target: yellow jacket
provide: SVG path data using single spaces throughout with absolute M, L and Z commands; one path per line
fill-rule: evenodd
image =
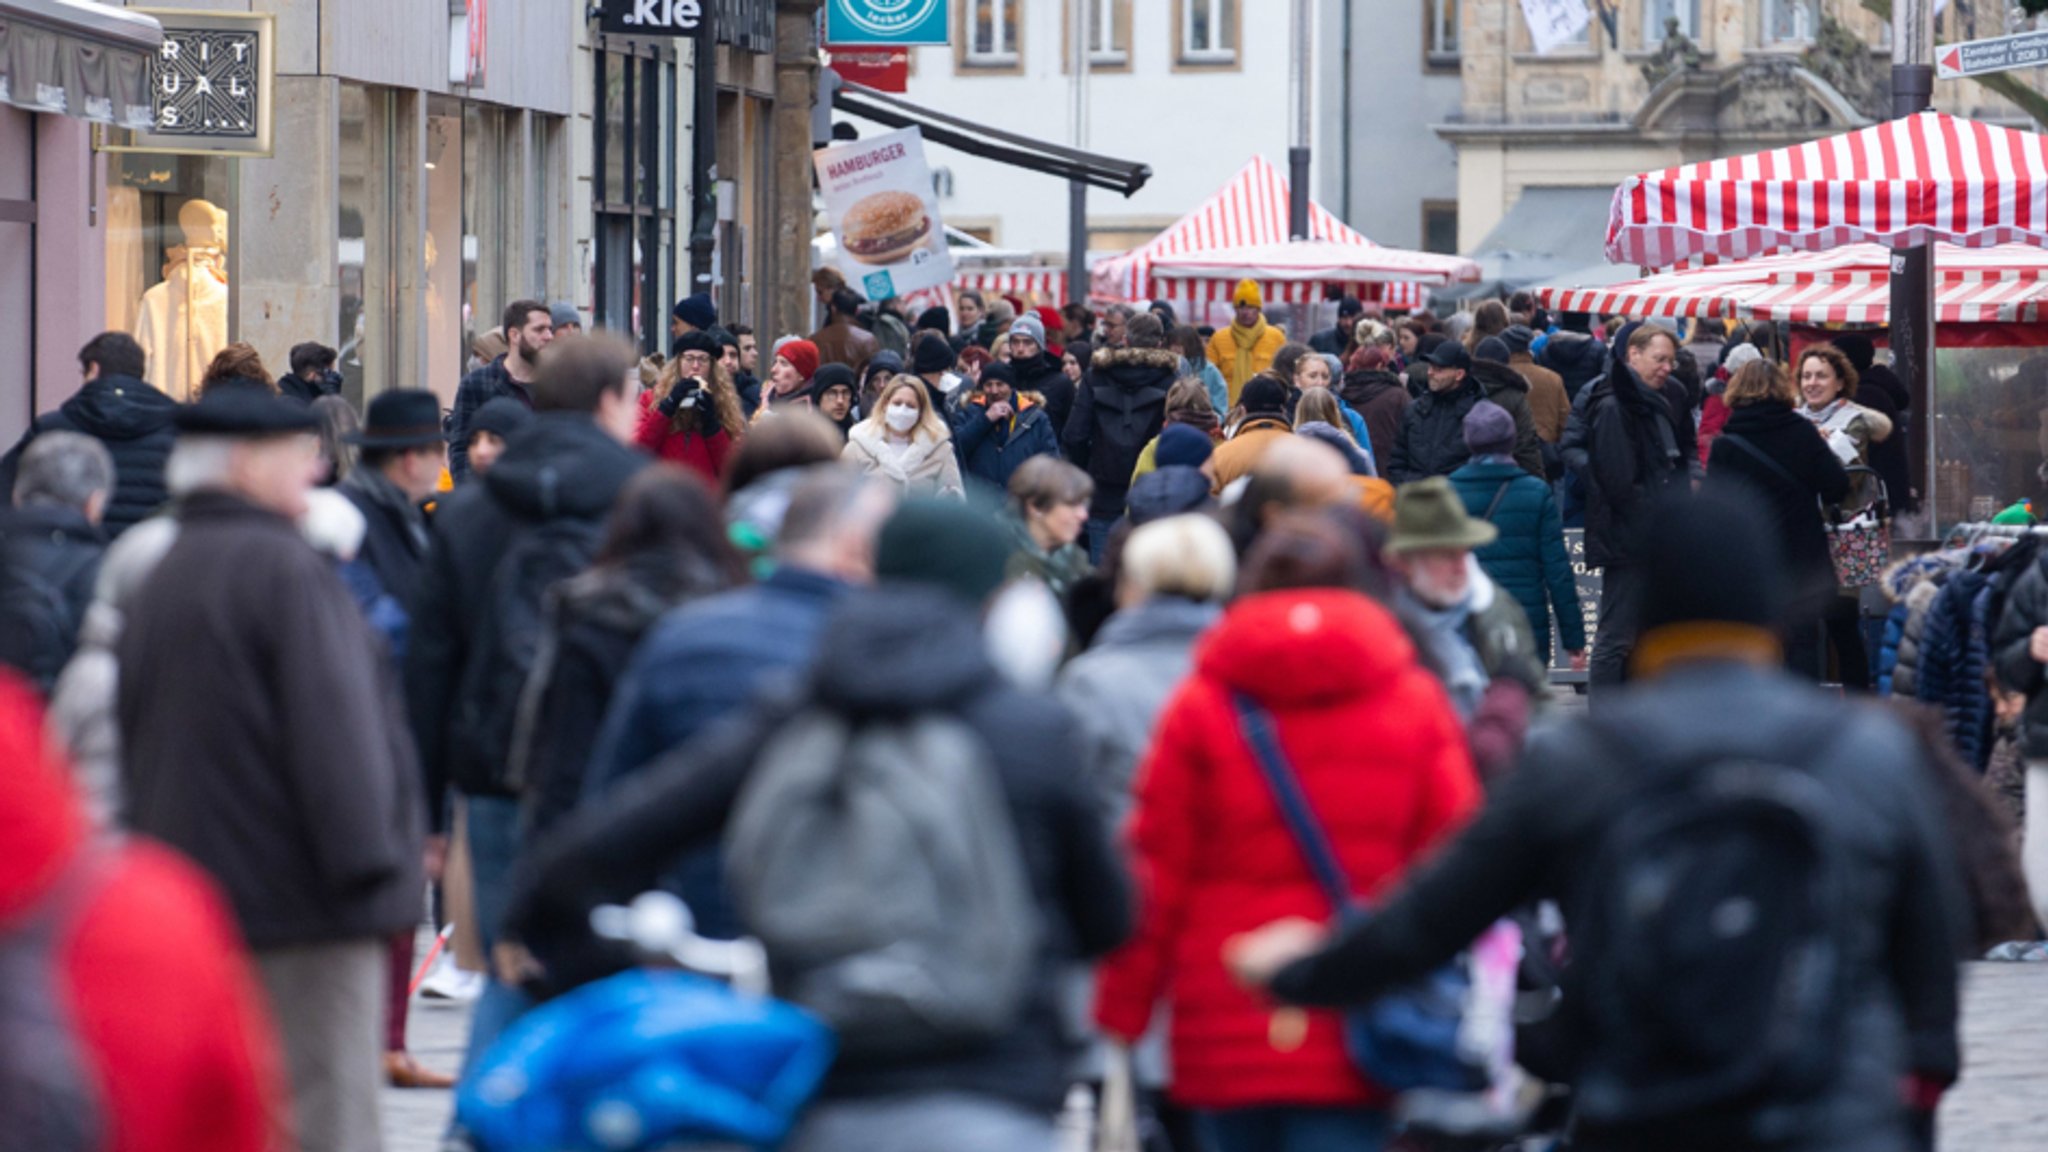
M 1237 346 L 1229 326 L 1218 328 L 1206 346 L 1206 358 L 1217 368 L 1226 381 L 1229 405 L 1234 408 L 1238 402 L 1240 391 L 1250 376 L 1268 368 L 1277 352 L 1286 341 L 1285 332 L 1268 322 L 1253 347 L 1250 362 L 1251 370 L 1241 378 L 1235 374 Z

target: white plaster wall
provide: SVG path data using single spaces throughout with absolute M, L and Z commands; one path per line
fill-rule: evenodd
M 1150 164 L 1154 174 L 1147 186 L 1129 200 L 1109 190 L 1089 189 L 1089 217 L 1095 227 L 1164 226 L 1201 203 L 1256 153 L 1285 169 L 1289 138 L 1287 71 L 1289 40 L 1287 6 L 1272 0 L 1244 3 L 1240 65 L 1235 71 L 1175 71 L 1173 0 L 1132 0 L 1131 65 L 1129 72 L 1093 71 L 1090 81 L 1089 151 Z M 951 47 L 916 48 L 906 100 L 1048 142 L 1070 143 L 1069 76 L 1063 69 L 1061 5 L 1050 0 L 1023 0 L 1022 74 L 956 74 Z M 951 169 L 954 194 L 940 203 L 943 215 L 971 222 L 994 221 L 999 245 L 1064 254 L 1068 235 L 1068 192 L 1063 180 L 928 145 L 930 164 Z M 888 130 L 857 121 L 866 135 Z
M 1455 202 L 1459 196 L 1456 150 L 1433 130 L 1460 108 L 1462 83 L 1458 71 L 1424 69 L 1423 3 L 1357 3 L 1350 0 L 1321 0 L 1316 54 L 1318 100 L 1327 112 L 1318 119 L 1317 154 L 1312 165 L 1317 201 L 1379 244 L 1418 249 L 1422 241 L 1422 204 L 1429 200 Z M 1344 9 L 1348 1 L 1352 9 L 1349 108 L 1344 105 Z M 1351 181 L 1348 205 L 1344 196 L 1345 145 L 1348 140 Z

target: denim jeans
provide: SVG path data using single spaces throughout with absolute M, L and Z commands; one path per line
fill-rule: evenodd
M 466 826 L 474 883 L 474 904 L 481 942 L 487 957 L 495 944 L 511 897 L 510 883 L 521 846 L 521 805 L 516 798 L 492 796 L 466 797 Z M 471 1031 L 462 1069 L 465 1078 L 476 1060 L 497 1040 L 501 1033 L 530 1006 L 530 1000 L 520 989 L 501 984 L 492 974 L 474 1008 Z
M 1198 1120 L 1206 1152 L 1380 1152 L 1389 1137 L 1389 1125 L 1385 1113 L 1363 1108 L 1261 1107 L 1202 1113 Z
M 1109 533 L 1120 517 L 1097 517 L 1092 515 L 1086 520 L 1085 537 L 1091 565 L 1100 565 Z

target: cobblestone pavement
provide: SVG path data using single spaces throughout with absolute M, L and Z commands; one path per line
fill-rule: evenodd
M 437 1152 L 453 1107 L 453 1092 L 430 1090 L 402 1090 L 386 1087 L 382 1094 L 385 1152 Z M 408 1044 L 413 1055 L 429 1068 L 452 1075 L 459 1070 L 468 1035 L 470 1014 L 469 1005 L 415 997 L 408 1018 Z M 433 938 L 423 929 L 420 934 L 421 955 Z

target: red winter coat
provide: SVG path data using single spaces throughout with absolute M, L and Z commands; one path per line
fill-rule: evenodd
M 674 431 L 672 419 L 656 410 L 656 395 L 651 392 L 643 392 L 639 398 L 643 409 L 635 436 L 635 443 L 660 459 L 681 465 L 695 472 L 714 488 L 718 485 L 733 442 L 723 428 L 707 439 L 694 427 L 685 432 Z
M 1443 689 L 1419 664 L 1403 631 L 1387 611 L 1362 595 L 1330 588 L 1259 594 L 1234 604 L 1197 649 L 1195 671 L 1166 706 L 1138 779 L 1136 805 L 1128 835 L 1143 902 L 1138 933 L 1100 970 L 1095 1018 L 1107 1032 L 1130 1041 L 1142 1034 L 1158 1000 L 1171 1005 L 1172 1097 L 1202 1110 L 1262 1106 L 1355 1106 L 1383 1102 L 1384 1095 L 1355 1072 L 1344 1053 L 1336 1015 L 1310 1012 L 1305 1034 L 1292 1025 L 1301 1017 L 1234 983 L 1220 960 L 1226 940 L 1286 916 L 1328 921 L 1332 915 L 1240 732 L 1231 693 L 1246 693 L 1275 715 L 1280 742 L 1357 892 L 1374 899 L 1474 809 L 1480 793 L 1460 726 Z
M 75 908 L 60 941 L 54 980 L 78 1040 L 85 1072 L 98 1089 L 107 1152 L 259 1152 L 286 1146 L 274 1130 L 288 1112 L 283 1068 L 264 999 L 226 903 L 199 869 L 158 844 L 133 836 L 99 850 L 109 853 L 100 879 Z M 91 832 L 69 781 L 42 753 L 40 711 L 19 680 L 0 680 L 0 825 L 0 936 L 12 931 L 35 910 L 65 865 L 86 846 Z

